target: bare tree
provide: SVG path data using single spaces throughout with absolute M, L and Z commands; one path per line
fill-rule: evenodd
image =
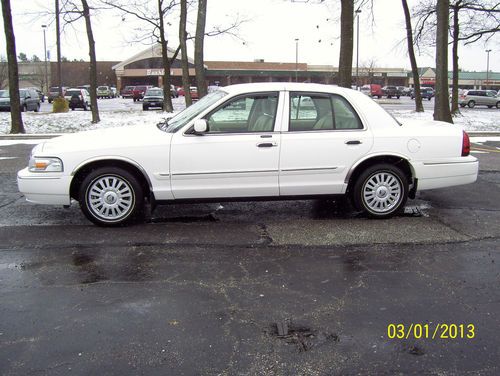
M 15 38 L 12 19 L 10 0 L 1 0 L 6 42 L 6 49 L 8 64 L 9 87 L 11 114 L 11 129 L 10 133 L 25 133 L 24 125 L 22 120 L 20 104 L 19 81 L 18 67 L 17 62 Z
M 339 80 L 338 82 L 339 86 L 350 88 L 352 83 L 352 71 L 353 49 L 353 34 L 354 0 L 341 0 L 341 27 L 340 40 L 339 73 Z
M 186 106 L 190 106 L 192 104 L 192 100 L 190 90 L 190 86 L 189 67 L 187 49 L 187 34 L 186 30 L 187 16 L 187 0 L 181 0 L 180 4 L 181 6 L 180 18 L 179 27 L 179 36 L 181 51 L 182 78 L 182 82 L 184 90 L 185 98 L 185 102 Z
M 207 0 L 198 0 L 198 8 L 196 28 L 195 39 L 194 54 L 194 58 L 196 75 L 196 79 L 198 91 L 199 99 L 208 93 L 204 64 L 204 41 L 206 22 L 207 4 Z
M 438 0 L 436 7 L 436 18 L 437 22 L 436 29 L 436 91 L 434 106 L 434 120 L 444 121 L 446 122 L 453 123 L 449 104 L 448 81 L 448 38 L 449 16 L 449 0 Z
M 8 82 L 8 64 L 6 59 L 2 54 L 0 57 L 0 89 L 3 89 L 5 86 L 6 82 Z
M 405 18 L 407 36 L 407 40 L 408 52 L 410 60 L 414 85 L 415 104 L 415 108 L 416 112 L 422 112 L 424 111 L 420 89 L 420 82 L 418 69 L 415 54 L 414 48 L 413 33 L 411 21 L 411 17 L 408 5 L 406 0 L 402 0 L 402 2 Z

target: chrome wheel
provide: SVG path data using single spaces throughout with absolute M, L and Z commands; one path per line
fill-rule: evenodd
M 124 177 L 110 175 L 108 176 L 100 176 L 89 185 L 86 195 L 86 199 L 90 213 L 97 218 L 101 220 L 113 222 L 122 220 L 127 217 L 134 208 L 135 200 L 135 195 L 132 186 Z
M 400 201 L 402 194 L 402 186 L 401 182 L 396 176 L 389 172 L 378 172 L 372 175 L 365 183 L 362 190 L 363 200 L 368 208 L 375 213 L 386 213 L 391 211 Z

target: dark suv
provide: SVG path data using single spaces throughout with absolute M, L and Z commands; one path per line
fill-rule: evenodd
M 55 98 L 59 97 L 60 92 L 59 91 L 59 87 L 51 87 L 49 88 L 48 97 L 48 102 L 51 103 Z M 66 87 L 62 87 L 62 93 L 63 97 L 67 88 Z
M 421 98 L 423 99 L 427 99 L 430 101 L 434 96 L 434 92 L 433 88 L 429 87 L 422 87 L 420 88 Z M 412 89 L 410 96 L 411 99 L 414 99 L 415 97 L 414 89 Z
M 402 94 L 402 92 L 395 86 L 386 86 L 382 88 L 382 92 L 385 97 L 386 95 L 388 99 L 389 98 L 396 97 L 398 100 Z

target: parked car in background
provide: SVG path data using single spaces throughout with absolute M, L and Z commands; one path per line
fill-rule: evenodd
M 421 95 L 422 99 L 427 99 L 430 101 L 434 96 L 434 89 L 430 87 L 421 87 L 420 90 Z M 412 89 L 410 96 L 411 99 L 414 99 L 415 97 L 414 89 Z
M 411 92 L 412 89 L 409 87 L 399 87 L 403 96 L 410 96 Z
M 390 99 L 390 98 L 395 97 L 398 99 L 399 99 L 402 94 L 400 90 L 395 86 L 386 86 L 382 88 L 382 91 L 383 95 Z
M 178 96 L 185 96 L 185 92 L 183 87 L 181 86 L 180 86 L 176 88 L 176 90 L 178 94 Z
M 381 85 L 375 84 L 368 84 L 361 87 L 361 92 L 371 97 L 376 97 L 380 99 L 383 95 L 382 89 Z
M 110 89 L 112 93 L 112 98 L 116 98 L 118 95 L 117 96 L 117 91 L 116 87 L 110 87 Z
M 102 85 L 97 87 L 97 98 L 114 98 L 113 93 L 110 87 Z
M 32 149 L 28 166 L 17 173 L 18 188 L 28 201 L 42 204 L 69 205 L 73 199 L 78 201 L 85 216 L 99 226 L 119 226 L 143 219 L 145 204 L 148 200 L 157 204 L 189 201 L 279 199 L 343 196 L 350 200 L 356 209 L 373 218 L 388 218 L 402 211 L 408 198 L 415 198 L 417 191 L 474 183 L 478 174 L 478 160 L 471 155 L 468 135 L 460 128 L 442 122 L 427 120 L 404 120 L 402 124 L 371 99 L 357 91 L 330 85 L 286 83 L 247 84 L 228 86 L 211 93 L 163 123 L 139 124 L 135 126 L 94 130 L 46 140 Z M 302 103 L 301 98 L 307 98 L 314 108 L 295 108 L 293 103 Z
M 35 90 L 31 89 L 19 89 L 20 101 L 20 105 L 21 111 L 33 111 L 38 112 L 40 109 L 40 103 L 39 94 Z M 4 90 L 0 95 L 0 110 L 11 111 L 11 103 L 10 94 L 9 90 Z
M 27 89 L 36 91 L 38 95 L 41 102 L 44 102 L 45 98 L 45 96 L 43 92 L 39 88 L 35 87 L 28 87 L 24 89 Z
M 139 85 L 134 87 L 133 92 L 132 99 L 133 97 L 134 102 L 137 101 L 142 100 L 145 94 L 146 90 L 152 87 L 151 85 Z
M 179 95 L 175 86 L 174 85 L 170 85 L 170 94 L 172 98 L 177 98 Z
M 495 107 L 500 109 L 500 97 L 495 95 L 494 91 L 486 90 L 465 90 L 459 97 L 459 105 L 462 107 L 469 106 L 467 107 L 472 108 L 478 105 L 482 105 L 491 108 Z
M 55 98 L 59 97 L 60 93 L 59 87 L 50 87 L 49 89 L 48 98 L 47 98 L 49 103 L 53 103 L 52 102 Z M 66 87 L 62 87 L 62 91 L 63 97 L 67 88 Z
M 65 91 L 65 99 L 68 100 L 69 106 L 72 111 L 76 108 L 82 108 L 85 112 L 90 106 L 90 95 L 87 90 L 78 88 L 71 88 Z
M 126 86 L 120 91 L 120 96 L 121 94 L 122 98 L 129 98 L 133 97 L 133 91 L 135 87 L 136 86 Z
M 190 92 L 191 98 L 194 102 L 195 101 L 199 99 L 198 90 L 197 92 L 197 87 L 192 87 L 194 86 L 190 87 Z
M 143 99 L 143 110 L 146 111 L 150 109 L 151 108 L 159 108 L 163 109 L 163 102 L 164 98 L 163 89 L 161 88 L 156 87 L 152 88 L 148 88 L 146 92 Z

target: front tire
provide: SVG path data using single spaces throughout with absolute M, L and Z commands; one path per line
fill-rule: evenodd
M 103 167 L 90 172 L 83 180 L 80 187 L 79 196 L 80 207 L 85 216 L 94 223 L 100 226 L 120 226 L 132 223 L 142 217 L 144 204 L 144 194 L 140 183 L 134 175 L 123 169 L 114 167 Z
M 363 171 L 354 184 L 353 195 L 353 202 L 356 208 L 363 211 L 371 217 L 381 219 L 390 217 L 402 211 L 407 200 L 408 194 L 408 182 L 407 178 L 402 170 L 394 165 L 386 164 L 376 164 Z
M 470 108 L 474 108 L 475 106 L 475 101 L 472 100 L 468 102 L 468 107 Z

